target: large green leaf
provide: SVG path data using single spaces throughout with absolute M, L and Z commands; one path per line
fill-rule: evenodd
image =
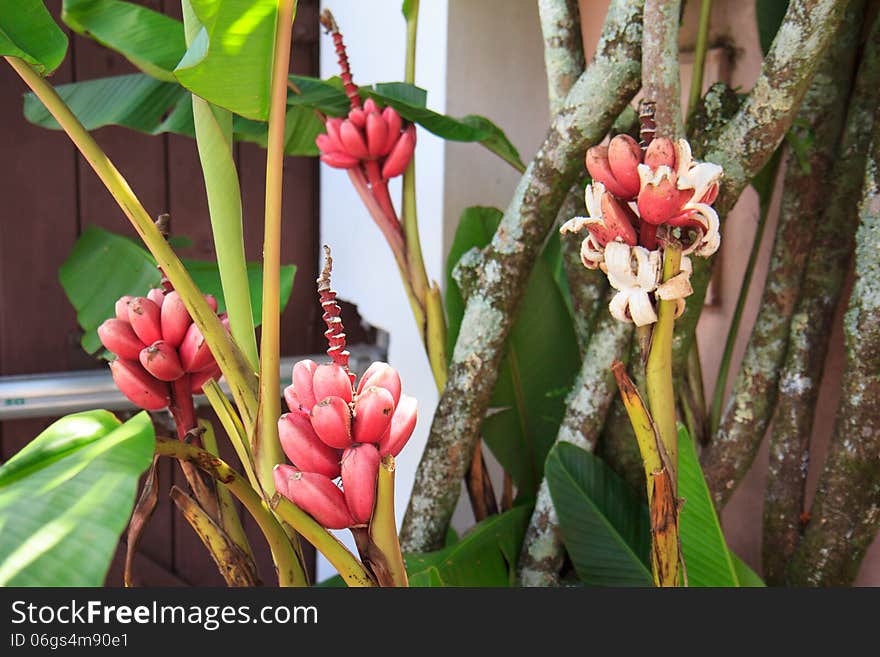
M 517 506 L 507 512 L 493 516 L 479 523 L 452 545 L 432 553 L 406 555 L 405 559 L 411 586 L 458 586 L 481 587 L 507 587 L 513 585 L 518 556 L 526 527 L 531 514 L 531 507 Z
M 692 587 L 734 587 L 739 586 L 736 570 L 729 551 L 708 489 L 705 482 L 694 445 L 684 425 L 678 424 L 679 457 L 679 472 L 678 495 L 685 500 L 679 514 L 681 546 L 688 577 L 688 584 Z
M 63 0 L 62 20 L 75 32 L 91 38 L 124 56 L 141 70 L 155 78 L 171 82 L 176 80 L 172 72 L 185 52 L 184 31 L 181 22 L 163 14 L 142 6 L 119 0 Z
M 755 9 L 761 48 L 765 55 L 769 50 L 771 45 L 778 31 L 788 7 L 788 0 L 757 0 Z
M 766 587 L 764 581 L 738 556 L 732 552 L 730 553 L 740 587 Z
M 0 586 L 102 586 L 119 539 L 132 511 L 139 477 L 151 463 L 154 443 L 154 431 L 148 415 L 144 411 L 122 425 L 107 411 L 92 411 L 67 416 L 54 423 L 0 468 Z
M 578 347 L 566 303 L 545 258 L 539 258 L 531 272 L 519 312 L 507 340 L 505 355 L 491 402 L 493 411 L 483 422 L 482 435 L 502 466 L 512 477 L 520 493 L 526 496 L 534 495 L 540 482 L 547 453 L 554 441 L 564 413 L 564 399 L 578 368 Z M 493 208 L 473 207 L 463 211 L 447 261 L 446 309 L 449 320 L 449 355 L 453 352 L 464 310 L 464 301 L 452 274 L 453 268 L 463 254 L 472 248 L 483 248 L 490 242 L 503 213 Z
M 160 81 L 142 73 L 137 73 L 59 85 L 56 90 L 87 129 L 92 130 L 112 125 L 116 125 L 154 135 L 166 132 L 194 137 L 195 132 L 190 92 L 176 84 Z M 314 140 L 323 130 L 323 125 L 310 106 L 291 103 L 287 116 L 285 153 L 294 156 L 311 156 L 319 154 Z M 267 139 L 267 124 L 233 115 L 233 136 L 236 141 L 253 142 L 265 147 Z M 24 115 L 27 120 L 41 127 L 58 130 L 60 126 L 36 96 L 28 92 L 24 102 Z M 312 89 L 314 95 L 320 97 L 322 89 Z
M 396 109 L 403 118 L 418 124 L 434 134 L 444 139 L 453 141 L 478 142 L 520 171 L 524 171 L 525 167 L 520 158 L 518 151 L 508 139 L 502 130 L 488 119 L 478 115 L 470 115 L 458 119 L 429 110 L 425 105 L 426 91 L 405 82 L 377 83 L 374 90 L 362 87 L 363 92 Z
M 142 295 L 159 284 L 161 277 L 150 253 L 131 240 L 97 227 L 89 227 L 76 242 L 71 253 L 59 269 L 59 278 L 67 296 L 76 311 L 79 324 L 84 330 L 82 346 L 90 354 L 102 349 L 95 329 L 106 319 L 113 316 L 115 300 L 124 295 Z M 217 297 L 220 311 L 226 310 L 219 273 L 216 262 L 183 259 L 183 263 L 200 289 Z M 247 263 L 247 269 L 254 320 L 258 324 L 261 316 L 262 266 L 258 263 Z M 281 267 L 281 308 L 285 307 L 291 293 L 296 269 L 293 264 Z
M 257 120 L 267 120 L 269 101 L 277 12 L 277 0 L 191 0 L 192 7 L 204 27 L 190 45 L 174 72 L 179 82 L 200 97 L 245 117 Z
M 564 543 L 579 577 L 585 584 L 599 586 L 651 586 L 653 581 L 649 566 L 650 538 L 649 519 L 647 509 L 638 496 L 625 482 L 597 457 L 571 444 L 562 442 L 552 449 L 547 458 L 545 475 L 557 514 Z
M 19 57 L 33 66 L 41 75 L 45 76 L 53 72 L 63 61 L 67 48 L 67 37 L 55 22 L 45 7 L 43 0 L 0 0 L 0 56 L 10 56 Z

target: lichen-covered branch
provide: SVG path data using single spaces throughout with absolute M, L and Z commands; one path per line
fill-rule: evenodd
M 810 439 L 817 395 L 828 344 L 831 325 L 851 256 L 853 236 L 857 222 L 857 199 L 876 101 L 876 90 L 880 84 L 880 42 L 867 49 L 851 96 L 844 132 L 829 169 L 812 183 L 823 192 L 826 200 L 815 207 L 824 209 L 814 230 L 803 231 L 803 217 L 794 218 L 801 231 L 814 235 L 811 253 L 806 265 L 799 297 L 789 327 L 787 353 L 779 375 L 779 386 L 770 437 L 769 477 L 765 495 L 763 539 L 763 564 L 765 580 L 772 584 L 783 584 L 788 563 L 800 541 Z M 844 84 L 851 83 L 852 60 L 852 55 L 831 69 L 821 69 L 817 76 L 825 74 L 839 79 L 837 105 L 827 116 L 829 123 L 840 119 L 841 108 L 846 108 Z M 847 13 L 856 13 L 853 27 L 842 31 L 841 40 L 854 54 L 863 16 L 864 2 L 853 2 Z M 817 137 L 822 134 L 823 126 L 817 126 Z M 874 38 L 880 37 L 880 32 L 874 31 Z
M 846 354 L 846 367 L 842 384 L 842 396 L 826 463 L 821 476 L 810 521 L 792 563 L 791 582 L 796 585 L 842 586 L 851 584 L 856 577 L 863 557 L 880 527 L 880 258 L 880 121 L 875 120 L 871 148 L 866 165 L 855 251 L 855 284 L 850 297 L 844 323 Z
M 603 304 L 576 382 L 566 402 L 566 411 L 555 442 L 567 441 L 589 451 L 593 451 L 616 391 L 611 365 L 616 360 L 623 360 L 628 353 L 633 333 L 632 325 L 620 322 L 613 318 Z M 519 583 L 524 586 L 549 586 L 558 584 L 564 553 L 559 530 L 559 523 L 545 478 L 540 485 L 535 505 L 520 554 L 519 567 Z
M 538 7 L 544 44 L 544 54 L 547 77 L 550 112 L 551 116 L 555 115 L 562 107 L 570 89 L 582 73 L 585 67 L 584 54 L 581 33 L 578 0 L 538 0 Z
M 785 176 L 781 212 L 758 314 L 736 379 L 717 431 L 703 457 L 703 471 L 716 505 L 721 509 L 751 465 L 764 436 L 774 410 L 779 374 L 786 355 L 790 323 L 797 299 L 814 232 L 805 228 L 804 218 L 821 213 L 828 197 L 826 179 L 831 167 L 840 135 L 846 101 L 850 88 L 860 11 L 849 11 L 847 20 L 841 24 L 837 37 L 824 56 L 798 114 L 803 124 L 794 131 L 797 139 L 812 138 L 806 150 L 806 162 L 800 162 L 797 157 L 789 157 Z
M 459 482 L 469 463 L 498 373 L 505 340 L 516 315 L 529 273 L 566 193 L 582 171 L 582 159 L 586 148 L 600 140 L 638 89 L 640 72 L 641 22 L 643 0 L 616 0 L 611 3 L 594 60 L 572 88 L 552 124 L 548 134 L 517 187 L 512 200 L 490 245 L 479 254 L 472 254 L 472 286 L 450 366 L 448 383 L 440 399 L 400 533 L 405 551 L 418 552 L 442 547 L 447 527 L 459 495 Z
M 682 121 L 678 37 L 681 8 L 681 0 L 646 0 L 644 14 L 644 31 L 642 57 L 643 81 L 643 99 L 654 102 L 656 126 L 656 136 L 674 139 L 681 137 L 684 131 Z

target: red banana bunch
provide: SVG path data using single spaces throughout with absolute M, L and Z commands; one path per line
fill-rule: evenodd
M 403 394 L 400 378 L 396 370 L 386 363 L 373 362 L 354 389 L 347 368 L 335 363 L 318 364 L 311 360 L 303 360 L 294 365 L 291 384 L 283 392 L 289 411 L 280 418 L 278 424 L 280 441 L 286 455 L 294 465 L 278 464 L 274 470 L 276 489 L 312 516 L 327 529 L 340 529 L 369 523 L 375 502 L 378 472 L 381 458 L 388 454 L 396 456 L 410 438 L 417 420 L 417 400 Z M 341 490 L 335 480 L 341 478 Z
M 382 180 L 387 180 L 403 173 L 412 157 L 416 140 L 415 126 L 411 124 L 405 127 L 398 112 L 390 106 L 380 110 L 373 99 L 367 99 L 362 107 L 353 107 L 346 118 L 331 118 L 326 121 L 326 134 L 319 135 L 315 141 L 321 153 L 321 160 L 334 168 L 349 169 L 361 166 L 368 162 L 377 162 Z
M 173 290 L 167 292 L 160 288 L 154 288 L 144 297 L 123 296 L 115 303 L 115 318 L 108 319 L 96 330 L 104 347 L 116 355 L 110 366 L 114 381 L 119 389 L 132 403 L 145 410 L 158 410 L 171 405 L 172 397 L 185 387 L 188 395 L 200 393 L 203 385 L 209 378 L 219 379 L 220 371 L 201 332 L 193 322 L 178 293 Z M 206 295 L 206 299 L 213 310 L 217 311 L 217 301 L 212 295 Z M 221 321 L 228 322 L 221 314 Z

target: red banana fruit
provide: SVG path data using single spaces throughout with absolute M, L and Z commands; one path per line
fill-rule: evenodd
M 353 525 L 353 520 L 347 507 L 343 493 L 328 477 L 317 473 L 301 472 L 297 468 L 283 464 L 275 465 L 273 476 L 277 492 L 285 496 L 304 511 L 310 514 L 319 524 L 328 529 L 343 529 Z
M 139 355 L 140 364 L 153 376 L 161 381 L 171 382 L 179 378 L 184 374 L 177 351 L 165 341 L 159 340 L 142 350 Z
M 638 143 L 631 137 L 625 134 L 621 134 L 614 137 L 610 142 L 608 148 L 608 163 L 615 178 L 626 193 L 622 200 L 630 200 L 636 198 L 641 184 L 637 166 L 641 163 L 642 152 Z
M 117 319 L 107 319 L 97 329 L 98 336 L 105 348 L 122 358 L 137 361 L 141 350 L 146 346 L 138 337 L 128 322 Z
M 342 449 L 352 445 L 352 427 L 351 412 L 348 405 L 342 398 L 335 396 L 325 398 L 311 409 L 310 418 L 311 425 L 318 437 L 327 445 L 334 448 Z
M 279 437 L 282 448 L 290 461 L 299 469 L 303 471 L 319 473 L 332 479 L 340 475 L 339 452 L 322 441 L 315 432 L 312 426 L 308 415 L 298 411 L 283 414 L 278 422 Z
M 354 419 L 352 425 L 352 435 L 356 443 L 378 443 L 389 428 L 394 410 L 394 401 L 390 392 L 384 388 L 373 386 L 369 386 L 363 393 L 358 395 L 354 408 Z
M 327 363 L 316 366 L 312 380 L 312 389 L 316 402 L 328 397 L 340 397 L 347 403 L 351 402 L 353 393 L 351 380 L 345 370 L 340 366 L 333 363 Z
M 390 426 L 378 445 L 380 456 L 390 454 L 396 457 L 407 443 L 413 432 L 417 422 L 417 400 L 413 397 L 403 395 L 393 414 Z
M 326 120 L 325 127 L 332 147 L 330 151 L 345 151 L 339 134 L 340 128 L 344 120 L 341 118 L 331 118 Z
M 192 323 L 192 319 L 184 304 L 182 299 L 177 291 L 172 291 L 167 294 L 161 309 L 160 320 L 162 339 L 171 346 L 175 348 L 179 347 L 185 336 L 189 327 Z
M 165 295 L 165 291 L 161 288 L 153 288 L 147 292 L 146 297 L 152 301 L 158 306 L 161 307 L 163 304 Z
M 214 364 L 214 360 L 207 343 L 203 335 L 196 324 L 192 323 L 189 327 L 183 340 L 180 345 L 178 350 L 180 358 L 184 371 L 192 373 L 208 368 Z
M 349 112 L 348 117 L 349 122 L 353 124 L 356 128 L 363 128 L 365 124 L 366 115 L 363 109 L 359 108 L 355 108 Z
M 161 313 L 160 307 L 153 301 L 145 297 L 137 297 L 130 302 L 128 307 L 129 321 L 135 333 L 146 346 L 162 339 L 161 323 L 160 319 Z
M 124 321 L 128 324 L 128 305 L 134 297 L 126 294 L 118 299 L 115 304 L 115 314 L 117 319 Z
M 170 401 L 170 388 L 168 384 L 158 380 L 149 374 L 135 361 L 118 358 L 110 363 L 111 372 L 115 383 L 119 390 L 135 405 L 146 410 L 159 410 L 167 407 Z
M 218 307 L 218 300 L 213 295 L 209 294 L 205 294 L 204 297 L 209 306 L 215 314 L 217 313 Z
M 380 362 L 374 362 L 369 367 L 360 380 L 357 390 L 358 394 L 370 386 L 375 386 L 387 389 L 391 394 L 396 408 L 401 395 L 401 383 L 399 375 L 395 369 L 386 363 Z
M 204 384 L 210 379 L 214 379 L 217 383 L 221 379 L 222 373 L 219 365 L 211 368 L 207 368 L 201 371 L 195 373 L 190 376 L 190 389 L 192 394 L 202 394 Z
M 366 124 L 367 146 L 370 157 L 375 158 L 384 155 L 383 150 L 387 142 L 388 132 L 388 127 L 385 121 L 378 112 L 372 112 L 367 115 Z
M 410 125 L 403 134 L 402 133 L 393 148 L 386 158 L 382 168 L 382 178 L 389 179 L 395 177 L 403 173 L 410 161 L 413 154 L 415 143 L 415 129 L 413 125 Z
M 333 152 L 325 153 L 320 156 L 320 159 L 326 164 L 335 168 L 348 169 L 353 168 L 359 165 L 360 161 L 356 158 L 340 151 L 335 151 Z
M 344 450 L 341 460 L 341 472 L 344 497 L 349 511 L 356 524 L 368 524 L 372 515 L 376 497 L 376 490 L 380 458 L 379 453 L 373 444 L 356 444 Z
M 318 365 L 313 361 L 309 359 L 305 359 L 296 363 L 293 368 L 292 373 L 292 384 L 286 388 L 284 392 L 288 407 L 292 411 L 299 409 L 310 411 L 317 401 L 313 391 L 313 377 Z
M 644 159 L 644 163 L 653 170 L 664 165 L 673 170 L 676 168 L 676 153 L 675 144 L 669 138 L 655 138 L 648 147 L 645 152 Z
M 387 136 L 385 145 L 382 150 L 381 155 L 385 156 L 391 151 L 400 136 L 402 125 L 402 120 L 398 112 L 391 107 L 386 107 L 382 112 L 382 117 L 386 123 L 387 127 Z
M 372 98 L 368 98 L 364 103 L 363 107 L 363 111 L 368 115 L 371 113 L 375 113 L 379 112 L 379 109 L 375 102 Z
M 369 153 L 363 136 L 361 130 L 350 121 L 345 121 L 340 127 L 339 134 L 346 151 L 348 154 L 361 160 L 369 159 Z

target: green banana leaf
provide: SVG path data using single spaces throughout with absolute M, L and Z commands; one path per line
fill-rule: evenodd
M 155 435 L 149 416 L 143 411 L 123 425 L 108 411 L 97 410 L 65 416 L 51 425 L 0 468 L 0 586 L 46 587 L 53 586 L 102 586 L 121 533 L 127 524 L 133 507 L 139 478 L 152 461 Z
M 558 517 L 563 540 L 574 567 L 581 581 L 590 586 L 652 586 L 653 581 L 649 564 L 650 542 L 650 526 L 647 508 L 628 484 L 597 457 L 574 445 L 562 442 L 552 448 L 547 458 L 545 475 Z
M 124 295 L 144 295 L 150 288 L 158 286 L 161 278 L 154 259 L 146 250 L 132 240 L 92 225 L 81 235 L 67 259 L 59 269 L 59 278 L 67 296 L 77 313 L 77 321 L 84 331 L 81 344 L 88 353 L 95 353 L 102 349 L 96 330 L 104 320 L 114 315 L 115 300 Z M 196 284 L 205 293 L 217 297 L 220 313 L 226 309 L 217 262 L 184 259 L 183 262 Z M 259 324 L 261 317 L 262 264 L 248 262 L 247 271 L 254 321 Z M 294 264 L 281 267 L 281 308 L 285 308 L 291 294 L 296 270 Z
M 50 15 L 42 0 L 0 0 L 0 56 L 11 56 L 20 58 L 31 65 L 43 76 L 51 74 L 63 61 L 67 48 L 67 37 Z
M 439 586 L 462 587 L 507 587 L 513 585 L 519 551 L 531 512 L 530 506 L 517 506 L 506 512 L 490 517 L 476 525 L 456 542 L 438 551 L 430 553 L 404 555 L 411 587 Z

